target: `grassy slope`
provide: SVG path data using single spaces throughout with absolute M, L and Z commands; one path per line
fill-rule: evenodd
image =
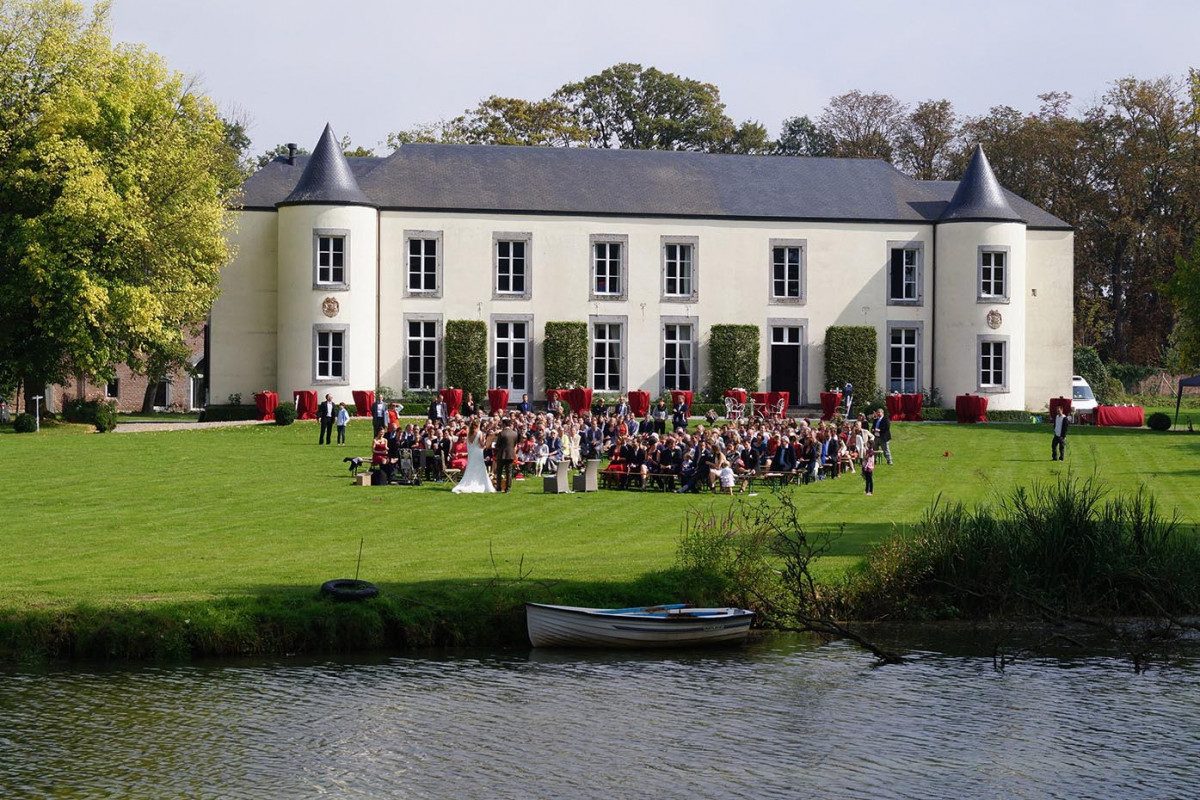
M 317 447 L 315 424 L 118 435 L 0 435 L 0 474 L 5 476 L 6 523 L 0 532 L 0 608 L 201 600 L 310 590 L 327 578 L 353 576 L 360 535 L 365 538 L 362 577 L 408 590 L 516 577 L 520 560 L 533 579 L 624 583 L 672 564 L 680 520 L 687 509 L 714 501 L 711 497 L 613 492 L 561 496 L 543 495 L 536 481 L 525 481 L 511 496 L 455 496 L 444 486 L 366 488 L 350 487 L 342 457 L 368 453 L 369 425 L 359 420 L 350 426 L 350 446 Z M 936 495 L 971 502 L 1066 470 L 1048 459 L 1048 426 L 895 425 L 896 467 L 878 469 L 875 497 L 866 498 L 857 475 L 804 488 L 802 504 L 813 527 L 846 524 L 830 568 L 850 564 L 894 525 L 914 521 Z M 1187 521 L 1200 521 L 1200 436 L 1078 427 L 1072 431 L 1068 466 L 1079 473 L 1098 472 L 1113 490 L 1131 489 L 1144 480 L 1168 509 L 1176 507 Z

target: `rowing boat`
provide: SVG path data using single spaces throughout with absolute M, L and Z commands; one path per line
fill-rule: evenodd
M 687 647 L 740 643 L 746 638 L 755 612 L 734 608 L 693 608 L 680 604 L 614 609 L 603 609 L 526 603 L 528 636 L 534 647 L 593 647 L 614 648 Z

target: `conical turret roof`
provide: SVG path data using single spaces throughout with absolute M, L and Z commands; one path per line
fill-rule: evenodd
M 938 222 L 959 221 L 1025 221 L 1012 208 L 1003 189 L 994 174 L 981 145 L 976 145 L 974 153 L 950 203 L 941 216 Z
M 279 205 L 306 204 L 353 205 L 374 205 L 359 186 L 331 126 L 327 124 L 321 137 L 308 161 L 302 174 L 293 191 Z

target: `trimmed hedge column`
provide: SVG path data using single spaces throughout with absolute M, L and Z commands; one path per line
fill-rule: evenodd
M 543 357 L 545 384 L 547 390 L 551 389 L 575 387 L 586 387 L 588 383 L 588 328 L 586 322 L 546 322 L 543 348 Z
M 720 403 L 726 390 L 736 387 L 744 388 L 748 391 L 756 391 L 759 385 L 760 365 L 760 329 L 753 325 L 730 325 L 712 325 L 709 337 L 709 383 L 707 391 L 709 402 Z
M 446 323 L 444 336 L 445 352 L 445 369 L 447 386 L 462 389 L 473 394 L 478 404 L 485 400 L 488 383 L 487 324 L 480 320 L 451 320 Z
M 825 384 L 824 388 L 840 387 L 848 381 L 853 384 L 855 397 L 868 401 L 875 396 L 876 388 L 876 369 L 878 354 L 877 331 L 873 326 L 831 326 L 826 330 L 825 345 Z

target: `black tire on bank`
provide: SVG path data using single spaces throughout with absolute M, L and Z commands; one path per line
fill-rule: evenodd
M 321 587 L 321 592 L 336 600 L 345 601 L 358 601 L 376 597 L 379 593 L 378 587 L 366 581 L 349 579 L 336 579 L 325 582 Z

